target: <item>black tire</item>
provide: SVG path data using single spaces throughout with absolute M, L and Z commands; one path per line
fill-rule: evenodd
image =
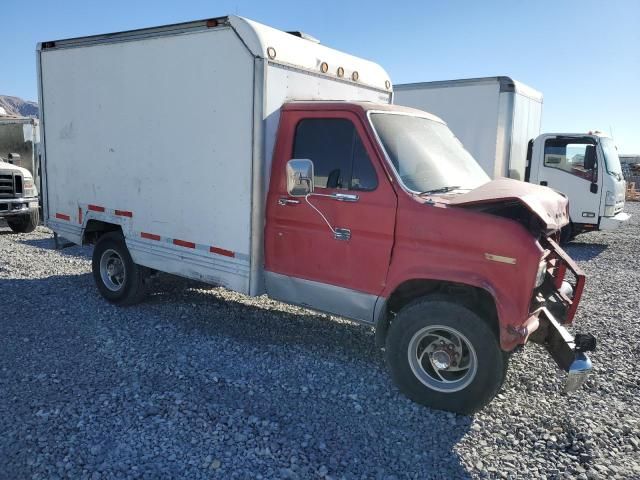
M 18 217 L 7 218 L 7 223 L 13 232 L 20 233 L 29 233 L 35 230 L 39 223 L 39 211 L 35 209 L 26 214 L 22 215 Z
M 496 396 L 506 377 L 508 358 L 501 349 L 496 333 L 486 321 L 467 308 L 448 299 L 424 297 L 416 300 L 402 308 L 391 324 L 386 341 L 386 355 L 392 377 L 402 392 L 413 401 L 436 409 L 450 411 L 461 414 L 470 414 L 484 407 Z M 463 373 L 455 387 L 434 379 L 428 374 L 429 369 L 437 375 L 433 362 L 435 351 L 420 361 L 416 359 L 421 350 L 442 349 L 448 353 L 445 358 L 453 361 L 449 368 L 456 368 L 456 359 L 460 357 L 460 371 L 437 370 L 445 379 L 452 381 Z M 454 342 L 440 346 L 429 340 L 438 336 L 428 331 L 450 334 L 456 332 L 464 338 L 459 344 L 467 341 L 472 348 L 461 347 L 460 351 L 446 350 L 454 346 Z M 472 357 L 475 357 L 475 372 L 471 375 L 473 369 L 462 370 L 463 360 L 467 359 L 470 366 Z M 412 368 L 410 357 L 415 352 L 414 366 L 425 380 L 421 380 Z M 422 342 L 415 341 L 422 335 L 427 335 Z M 441 392 L 442 388 L 460 389 Z M 424 381 L 431 382 L 434 386 L 429 386 Z
M 566 225 L 561 229 L 560 236 L 560 243 L 561 245 L 565 245 L 575 238 L 575 237 L 573 225 L 570 221 L 570 223 Z
M 109 232 L 100 237 L 94 249 L 92 259 L 92 270 L 95 283 L 101 295 L 110 302 L 122 306 L 135 304 L 140 302 L 146 293 L 145 282 L 146 268 L 134 263 L 128 251 L 124 238 L 120 232 Z M 113 268 L 111 276 L 108 272 L 108 268 L 100 264 L 104 260 L 107 265 L 111 264 Z

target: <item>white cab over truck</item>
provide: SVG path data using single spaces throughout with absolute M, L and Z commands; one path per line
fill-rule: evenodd
M 231 16 L 120 33 L 42 43 L 38 49 L 40 89 L 44 211 L 47 225 L 62 237 L 76 244 L 94 244 L 92 270 L 99 292 L 110 302 L 126 306 L 141 299 L 151 273 L 167 272 L 253 295 L 268 294 L 271 298 L 348 318 L 375 327 L 377 345 L 384 346 L 394 380 L 409 397 L 431 407 L 472 413 L 495 397 L 506 375 L 506 352 L 531 341 L 543 344 L 567 375 L 567 390 L 577 390 L 592 366 L 585 352 L 596 347 L 592 335 L 572 336 L 564 327 L 574 320 L 586 277 L 555 241 L 568 219 L 566 198 L 550 189 L 508 179 L 492 181 L 439 118 L 422 111 L 391 105 L 392 83 L 379 65 L 326 47 L 304 36 L 285 33 L 240 17 Z
M 563 229 L 563 239 L 567 240 L 581 232 L 601 229 L 606 230 L 616 229 L 630 218 L 623 212 L 625 197 L 625 184 L 615 145 L 611 139 L 599 133 L 549 133 L 540 135 L 543 98 L 541 93 L 522 83 L 505 76 L 491 77 L 394 85 L 394 103 L 424 110 L 441 117 L 488 174 L 494 178 L 507 177 L 547 186 L 564 193 L 569 198 L 570 224 Z

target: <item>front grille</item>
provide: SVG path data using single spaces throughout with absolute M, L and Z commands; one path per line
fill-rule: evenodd
M 15 196 L 14 181 L 14 175 L 11 173 L 7 174 L 0 174 L 0 198 L 9 198 Z

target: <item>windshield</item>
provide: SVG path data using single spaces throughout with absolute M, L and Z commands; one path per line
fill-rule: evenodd
M 445 124 L 426 118 L 400 114 L 372 113 L 371 121 L 389 158 L 405 187 L 413 192 L 424 192 L 439 190 L 443 193 L 455 189 L 473 189 L 489 181 L 489 177 L 448 128 Z
M 620 179 L 622 178 L 622 171 L 620 161 L 614 144 L 612 139 L 608 138 L 601 138 L 600 141 L 604 153 L 607 172 L 614 175 Z

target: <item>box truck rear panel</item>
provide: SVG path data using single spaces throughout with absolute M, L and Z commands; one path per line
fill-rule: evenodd
M 495 167 L 494 162 L 496 154 L 496 133 L 498 121 L 499 84 L 495 82 L 487 82 L 479 84 L 448 85 L 447 82 L 431 82 L 424 84 L 395 85 L 394 103 L 424 110 L 443 119 L 465 147 L 469 151 L 488 174 L 493 176 Z
M 46 117 L 47 205 L 50 223 L 80 235 L 82 223 L 91 217 L 104 218 L 99 210 L 131 212 L 119 220 L 126 232 L 128 245 L 136 262 L 155 268 L 161 259 L 164 270 L 175 272 L 190 271 L 190 276 L 198 278 L 207 270 L 205 279 L 247 292 L 251 228 L 253 104 L 253 58 L 230 27 L 189 34 L 161 36 L 140 40 L 43 51 L 41 59 L 44 108 Z M 234 257 L 211 254 L 204 249 L 209 246 L 234 253 Z M 180 247 L 173 240 L 195 243 L 197 248 Z M 175 250 L 179 250 L 180 258 L 172 258 Z M 161 241 L 148 241 L 159 236 Z
M 508 77 L 502 76 L 396 85 L 394 99 L 395 103 L 425 110 L 441 117 L 483 168 L 487 174 L 494 178 L 504 176 L 520 180 L 525 180 L 526 156 L 528 141 L 539 135 L 542 109 L 542 94 L 527 86 Z
M 525 181 L 526 159 L 528 144 L 530 140 L 534 139 L 540 134 L 542 109 L 542 101 L 541 97 L 530 96 L 517 90 L 512 94 L 514 99 L 511 141 L 509 157 L 509 166 L 508 177 Z

